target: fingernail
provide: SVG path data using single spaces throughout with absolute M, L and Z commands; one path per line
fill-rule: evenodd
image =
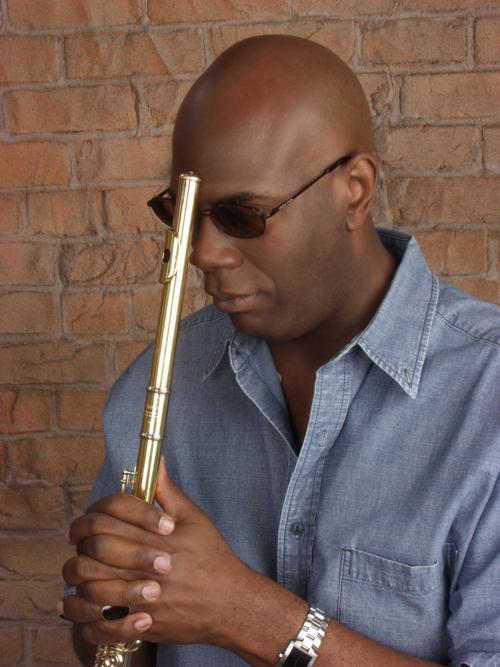
M 158 531 L 162 534 L 167 535 L 172 533 L 174 529 L 174 522 L 170 517 L 166 516 L 162 516 L 159 521 Z
M 152 622 L 153 621 L 149 618 L 141 618 L 134 622 L 134 627 L 136 630 L 141 631 L 141 632 L 146 630 L 151 626 Z
M 58 614 L 61 615 L 64 613 L 64 605 L 62 600 L 61 600 L 57 602 L 56 609 Z
M 171 567 L 171 560 L 169 555 L 165 555 L 155 557 L 153 564 L 154 568 L 157 572 L 166 573 L 170 571 Z
M 69 531 L 65 533 L 64 536 L 65 541 L 68 543 L 70 542 L 70 535 Z
M 145 586 L 141 589 L 141 593 L 142 597 L 148 600 L 153 600 L 158 598 L 161 592 L 161 588 L 155 583 L 153 584 L 149 584 Z

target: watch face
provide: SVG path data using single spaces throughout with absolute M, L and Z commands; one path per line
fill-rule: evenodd
M 298 648 L 294 646 L 283 664 L 283 667 L 310 667 L 315 661 L 315 657 L 308 654 Z

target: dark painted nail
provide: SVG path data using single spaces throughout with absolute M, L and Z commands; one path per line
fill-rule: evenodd
M 113 621 L 114 620 L 119 620 L 125 618 L 130 612 L 130 606 L 119 606 L 105 605 L 101 610 L 101 617 L 105 620 Z

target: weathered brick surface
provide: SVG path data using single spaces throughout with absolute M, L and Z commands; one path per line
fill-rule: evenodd
M 41 186 L 46 185 L 63 185 L 68 183 L 70 176 L 69 158 L 66 149 L 63 144 L 36 142 L 30 143 L 0 144 L 0 188 Z
M 362 58 L 366 63 L 381 65 L 394 64 L 464 62 L 466 52 L 466 46 L 465 23 L 463 19 L 442 20 L 428 19 L 408 19 L 404 20 L 383 22 L 375 24 L 368 24 L 363 32 L 362 53 Z
M 84 141 L 77 147 L 78 175 L 84 181 L 94 181 L 146 179 L 161 179 L 166 180 L 168 174 L 170 154 L 170 137 L 154 137 L 119 139 L 104 141 Z
M 19 627 L 0 627 L 0 646 L 2 647 L 0 653 L 0 665 L 3 667 L 12 667 L 18 664 L 23 656 L 23 644 L 21 628 Z
M 444 118 L 457 119 L 479 117 L 494 118 L 497 114 L 497 109 L 500 104 L 500 72 L 477 72 L 473 73 L 451 73 L 430 75 L 426 74 L 408 76 L 403 83 L 402 94 L 402 108 L 404 115 L 410 118 L 420 117 L 440 119 Z
M 383 225 L 407 228 L 415 233 L 431 266 L 449 281 L 480 298 L 499 303 L 500 241 L 499 225 L 500 129 L 499 6 L 494 0 L 142 0 L 1 0 L 0 63 L 0 337 L 0 462 L 0 527 L 4 549 L 0 548 L 0 667 L 67 667 L 78 664 L 70 642 L 70 627 L 57 620 L 54 607 L 61 594 L 60 564 L 71 550 L 62 540 L 69 522 L 83 512 L 103 453 L 101 415 L 110 384 L 153 339 L 162 287 L 157 283 L 165 229 L 146 205 L 147 200 L 169 184 L 171 135 L 177 110 L 195 77 L 218 54 L 238 40 L 254 35 L 279 33 L 306 37 L 333 49 L 357 70 L 375 121 L 377 151 L 384 167 L 374 217 Z M 190 267 L 182 312 L 188 314 L 207 304 L 202 275 Z
M 97 0 L 10 0 L 8 7 L 9 23 L 15 27 L 28 28 L 60 28 L 82 26 L 119 25 L 138 22 L 140 15 L 140 4 L 139 0 Z
M 148 0 L 148 7 L 150 20 L 155 23 L 165 23 L 209 21 L 246 18 L 253 19 L 266 17 L 284 16 L 288 15 L 288 0 L 249 0 L 245 3 L 235 2 L 231 0 L 213 0 L 209 3 L 204 0 L 170 0 L 169 4 L 161 0 Z
M 7 94 L 5 100 L 5 107 L 7 126 L 12 133 L 53 132 L 70 132 L 90 130 L 108 130 L 131 129 L 136 126 L 135 97 L 130 86 L 114 85 L 79 88 L 56 89 L 41 91 L 18 91 Z
M 57 56 L 57 45 L 55 37 L 41 36 L 2 35 L 0 39 L 0 82 L 18 83 L 55 81 L 59 75 L 59 64 Z
M 48 342 L 28 345 L 10 345 L 0 348 L 0 382 L 11 383 L 45 383 L 103 383 L 106 379 L 106 358 L 105 349 L 102 344 L 91 344 L 85 347 L 78 343 L 62 341 Z
M 68 667 L 72 666 L 79 667 L 81 664 L 74 651 L 71 638 L 72 634 L 72 627 L 69 623 L 59 627 L 42 628 L 33 631 L 31 640 L 34 660 L 36 660 L 36 665 L 41 667 L 59 665 L 62 667 Z
M 391 169 L 410 174 L 445 172 L 460 172 L 478 169 L 480 164 L 480 153 L 478 147 L 479 142 L 476 128 L 468 126 L 462 127 L 434 127 L 424 126 L 420 127 L 382 128 L 377 134 L 377 148 L 378 154 L 386 169 Z
M 64 499 L 63 490 L 60 486 L 40 487 L 23 485 L 18 487 L 0 488 L 0 530 L 36 530 L 61 529 L 66 526 L 66 519 L 64 511 Z
M 43 437 L 21 439 L 11 444 L 11 455 L 13 474 L 16 481 L 45 480 L 52 482 L 78 482 L 94 480 L 102 460 L 103 446 L 102 437 L 82 436 L 66 436 L 41 438 Z
M 484 147 L 485 164 L 487 168 L 492 171 L 500 172 L 500 128 L 485 129 L 484 135 L 485 149 Z
M 84 292 L 68 293 L 63 296 L 63 328 L 66 333 L 85 337 L 103 334 L 127 333 L 127 308 L 128 298 L 126 294 L 120 293 L 105 293 L 101 290 L 97 292 Z
M 67 285 L 113 285 L 155 282 L 159 274 L 159 264 L 163 247 L 160 243 L 153 239 L 144 238 L 140 242 L 127 240 L 99 245 L 79 244 L 68 245 L 62 250 L 61 272 L 63 280 Z
M 57 392 L 57 419 L 59 427 L 65 430 L 98 431 L 102 431 L 102 413 L 107 396 L 107 391 L 103 390 L 98 390 L 63 388 Z
M 29 233 L 61 237 L 70 237 L 97 233 L 99 226 L 99 193 L 77 190 L 60 192 L 38 192 L 28 194 L 27 203 Z
M 12 389 L 0 389 L 0 432 L 7 433 L 17 433 L 37 431 L 50 431 L 52 426 L 51 412 L 52 398 L 48 391 L 19 391 Z
M 53 294 L 40 292 L 11 292 L 0 295 L 0 334 L 58 333 L 60 330 L 58 298 Z
M 0 274 L 0 283 L 6 285 L 52 285 L 55 281 L 55 267 L 57 252 L 55 247 L 43 244 L 25 243 L 13 243 L 0 243 L 0 264 L 2 268 Z
M 0 574 L 7 579 L 15 579 L 25 576 L 42 577 L 51 575 L 58 576 L 65 561 L 75 555 L 74 547 L 67 544 L 62 535 L 55 536 L 37 537 L 33 535 L 11 535 L 8 539 L 4 540 L 0 552 Z
M 475 58 L 478 63 L 486 63 L 497 64 L 500 60 L 500 17 L 489 17 L 484 19 L 477 19 L 475 27 Z
M 500 203 L 500 194 L 495 178 L 408 178 L 406 179 L 392 179 L 387 182 L 389 205 L 393 221 L 398 224 L 443 223 L 480 225 L 482 223 L 497 223 Z

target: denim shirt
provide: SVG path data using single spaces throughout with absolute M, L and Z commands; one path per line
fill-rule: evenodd
M 500 666 L 500 504 L 498 474 L 500 460 L 498 407 L 500 322 L 499 310 L 439 281 L 428 267 L 415 240 L 400 232 L 379 230 L 380 238 L 400 263 L 395 277 L 375 316 L 365 330 L 317 372 L 309 423 L 302 447 L 297 457 L 283 392 L 266 342 L 236 332 L 229 318 L 210 306 L 188 318 L 182 323 L 164 451 L 171 476 L 188 495 L 211 516 L 239 558 L 356 631 L 397 650 L 447 665 Z M 118 490 L 122 467 L 134 467 L 151 358 L 151 349 L 142 354 L 115 384 L 105 411 L 106 457 L 91 500 Z M 158 647 L 157 664 L 172 667 L 231 667 L 245 664 L 238 657 L 218 647 L 199 645 L 168 645 Z

